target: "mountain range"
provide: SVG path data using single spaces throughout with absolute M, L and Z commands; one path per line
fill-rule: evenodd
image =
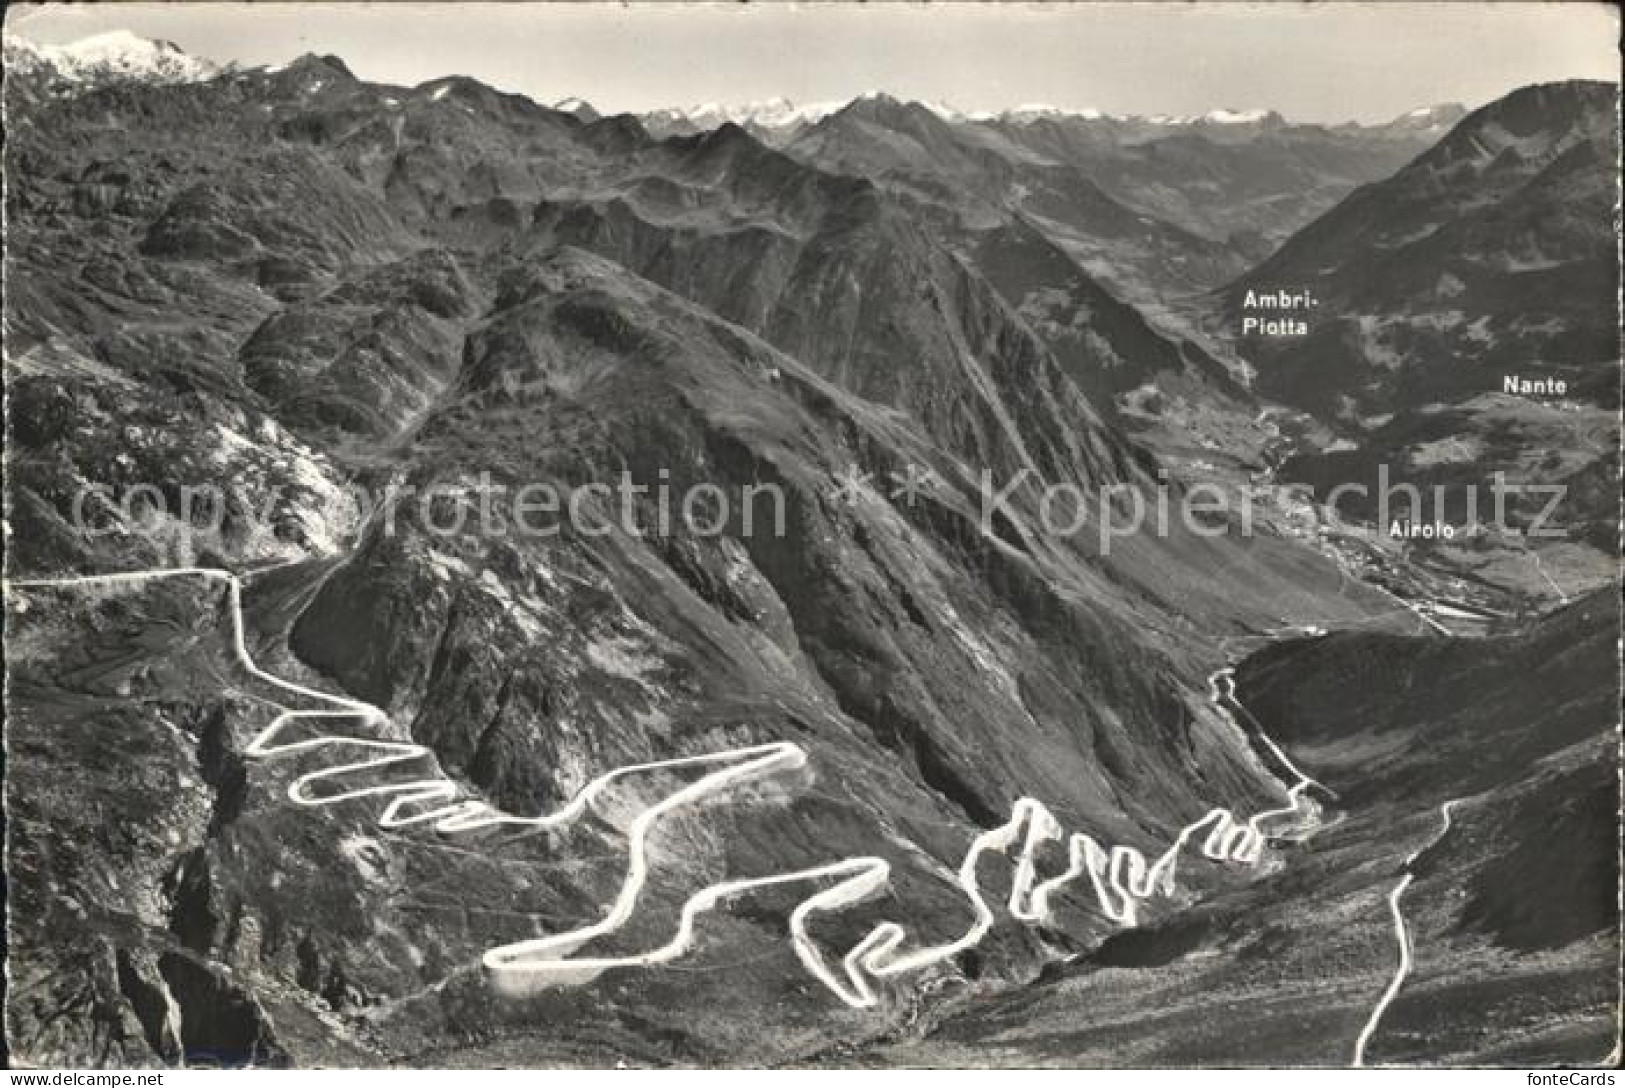
M 1331 127 L 1334 131 L 1419 132 L 1439 136 L 1467 112 L 1456 104 L 1420 107 L 1381 124 L 1365 125 L 1353 122 L 1332 126 L 1292 126 L 1276 111 L 1261 109 L 1216 109 L 1192 115 L 1113 115 L 1091 107 L 1064 107 L 1032 102 L 1000 110 L 961 110 L 942 102 L 932 101 L 919 103 L 948 122 L 1031 124 L 1040 121 L 1062 120 L 1134 128 L 1145 134 L 1181 128 L 1223 126 L 1239 132 L 1258 128 Z M 751 129 L 791 129 L 813 124 L 857 101 L 891 96 L 879 91 L 869 91 L 849 99 L 798 104 L 784 97 L 737 104 L 707 103 L 638 112 L 637 117 L 656 135 L 687 135 L 712 129 L 729 122 Z M 569 99 L 555 108 L 571 108 L 587 104 L 583 99 Z
M 1564 597 L 1480 577 L 1473 600 L 1507 618 L 1492 638 L 1444 637 L 1432 606 L 1351 559 L 1355 544 L 1301 531 L 1275 495 L 1114 536 L 1129 509 L 1268 477 L 1276 460 L 1330 456 L 1348 421 L 1313 361 L 1196 329 L 1188 313 L 1226 314 L 1245 283 L 1308 283 L 1351 315 L 1375 292 L 1462 278 L 1460 338 L 1520 274 L 1575 294 L 1510 331 L 1583 382 L 1604 372 L 1594 271 L 1605 93 L 1585 83 L 1522 90 L 1461 120 L 1429 110 L 1377 128 L 1302 126 L 1235 110 L 1174 122 L 1021 109 L 978 118 L 873 94 L 836 106 L 604 117 L 580 99 L 551 108 L 458 75 L 406 87 L 363 81 L 339 57 L 311 54 L 275 68 L 217 69 L 157 45 L 51 52 L 6 42 L 8 1035 L 14 1054 L 47 1065 L 1168 1064 L 1345 1063 L 1392 966 L 1389 890 L 1447 799 L 1465 806 L 1448 871 L 1474 883 L 1462 905 L 1429 901 L 1427 936 L 1452 948 L 1426 984 L 1463 1011 L 1432 1051 L 1413 1002 L 1373 1052 L 1403 1060 L 1594 1062 L 1609 1044 L 1610 915 L 1598 900 L 1616 605 L 1599 548 L 1578 548 Z M 1125 913 L 1075 879 L 1036 920 L 1016 912 L 1022 880 L 1068 870 L 1067 839 L 1031 831 L 1029 872 L 967 850 L 1016 838 L 1035 800 L 1057 827 L 1112 846 L 1111 878 L 1171 848 L 1178 874 Z M 666 946 L 710 890 L 731 881 L 753 888 L 704 912 L 683 958 L 580 972 L 517 997 L 492 995 L 487 952 L 587 927 L 572 957 L 616 961 Z M 810 946 L 836 965 L 885 943 L 916 970 L 864 976 L 874 1007 L 842 1002 L 806 968 Z M 709 795 L 695 761 L 789 744 L 805 761 Z M 578 819 L 542 826 L 399 820 L 444 798 L 524 819 L 563 811 L 608 775 Z M 1271 843 L 1253 867 L 1193 837 L 1216 810 L 1257 818 Z M 1430 750 L 1435 711 L 1389 694 L 1431 689 L 1428 668 L 1474 677 L 1442 713 L 1474 734 Z M 1584 853 L 1563 884 L 1577 901 L 1550 930 L 1528 922 L 1554 873 L 1538 856 L 1548 840 Z M 830 881 L 770 882 L 849 859 L 884 862 L 886 884 L 809 903 Z M 586 500 L 549 533 L 515 532 L 526 485 Z M 1518 660 L 1550 661 L 1552 689 L 1586 691 L 1550 713 L 1506 677 Z M 1393 411 L 1444 377 L 1372 386 L 1370 411 Z M 1368 267 L 1378 240 L 1411 245 L 1404 272 Z M 672 512 L 665 495 L 697 495 L 713 533 Z M 1455 364 L 1430 341 L 1408 368 L 1431 375 Z M 1328 441 L 1282 451 L 1279 418 Z M 384 744 L 413 760 L 331 762 Z M 307 730 L 270 756 L 262 738 L 285 723 Z M 612 908 L 647 859 L 634 911 Z M 205 483 L 225 493 L 207 510 L 183 501 Z M 1392 309 L 1421 327 L 1424 294 Z
M 1386 175 L 1430 144 L 1467 112 L 1459 106 L 1422 107 L 1381 125 L 1293 125 L 1273 111 L 1220 109 L 1192 116 L 1113 116 L 1097 110 L 1025 105 L 1002 111 L 961 111 L 939 103 L 903 103 L 882 92 L 870 92 L 848 101 L 796 105 L 783 98 L 740 106 L 707 105 L 642 113 L 639 118 L 654 135 L 693 134 L 733 122 L 764 142 L 823 166 L 872 174 L 877 170 L 906 183 L 906 175 L 939 168 L 955 175 L 967 155 L 983 160 L 977 169 L 1007 172 L 998 198 L 1019 204 L 1047 181 L 1027 182 L 1026 175 L 1082 174 L 1142 222 L 1160 221 L 1213 241 L 1235 240 L 1248 260 L 1257 257 L 1357 185 Z M 877 150 L 865 154 L 860 121 L 886 111 L 917 111 L 912 119 L 884 125 Z M 902 150 L 884 132 L 908 131 L 923 144 L 907 161 L 895 158 Z M 1149 285 L 1159 291 L 1180 282 L 1164 276 Z M 935 128 L 924 113 L 943 123 L 932 136 L 921 131 Z

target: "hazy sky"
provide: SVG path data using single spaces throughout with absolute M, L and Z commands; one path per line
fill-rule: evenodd
M 219 61 L 277 64 L 305 52 L 337 53 L 364 79 L 409 84 L 456 72 L 547 102 L 578 94 L 606 112 L 710 101 L 741 102 L 781 95 L 802 102 L 847 98 L 870 89 L 977 110 L 1036 102 L 1125 113 L 1194 113 L 1222 107 L 1269 107 L 1302 121 L 1383 120 L 1419 105 L 1454 101 L 1476 106 L 1527 83 L 1577 77 L 1618 80 L 1618 29 L 1613 6 L 1600 3 L 1171 3 L 1039 5 L 925 4 L 637 4 L 184 4 L 16 4 L 6 12 L 6 30 L 40 43 L 58 43 L 117 27 L 173 41 L 188 51 Z

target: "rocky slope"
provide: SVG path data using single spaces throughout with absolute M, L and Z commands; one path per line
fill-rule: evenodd
M 358 81 L 338 58 L 309 56 L 278 70 L 232 71 L 199 83 L 126 82 L 8 104 L 7 410 L 8 864 L 14 886 L 7 1029 L 15 1052 L 34 1064 L 720 1064 L 834 1060 L 942 1007 L 985 1001 L 1102 942 L 1119 928 L 1077 887 L 1049 925 L 1024 925 L 1004 911 L 977 945 L 887 983 L 877 1009 L 850 1009 L 808 973 L 787 937 L 806 884 L 760 888 L 705 913 L 694 948 L 679 961 L 497 1001 L 479 967 L 486 950 L 598 920 L 630 873 L 638 819 L 695 782 L 689 770 L 656 767 L 617 781 L 575 822 L 555 828 L 390 826 L 390 798 L 424 781 L 521 817 L 549 813 L 612 769 L 793 740 L 807 764 L 667 813 L 649 841 L 648 881 L 628 922 L 577 951 L 611 958 L 661 946 L 701 889 L 868 855 L 891 865 L 885 893 L 817 918 L 810 939 L 834 962 L 886 920 L 904 924 L 910 950 L 952 941 L 975 917 L 955 874 L 970 844 L 1031 795 L 1073 828 L 1153 854 L 1215 804 L 1246 813 L 1280 803 L 1280 769 L 1207 687 L 1232 638 L 1293 623 L 1390 625 L 1391 604 L 1294 540 L 1175 525 L 1100 543 L 1099 526 L 1127 503 L 1083 502 L 1073 532 L 1045 530 L 1042 483 L 1184 495 L 1118 425 L 1115 396 L 1170 374 L 1241 400 L 1213 361 L 1159 333 L 1094 281 L 1046 233 L 1016 219 L 987 224 L 977 246 L 920 198 L 771 149 L 737 126 L 661 141 L 630 118 L 590 119 L 454 77 L 404 89 Z M 385 713 L 297 720 L 312 745 L 266 757 L 254 740 L 287 710 L 312 707 L 271 676 L 376 705 Z M 197 578 L 28 588 L 30 576 L 222 565 L 244 574 L 242 613 L 220 583 Z M 1174 894 L 1148 905 L 1153 921 L 1250 878 L 1191 856 Z M 520 526 L 525 484 L 578 502 Z M 423 746 L 410 764 L 352 765 L 378 741 Z M 982 478 L 1021 483 L 984 528 Z M 989 901 L 1008 895 L 1010 866 L 986 864 Z M 189 486 L 221 492 L 188 510 Z

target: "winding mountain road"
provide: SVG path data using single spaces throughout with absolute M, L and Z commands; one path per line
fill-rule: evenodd
M 1366 1050 L 1386 1011 L 1399 992 L 1410 972 L 1413 962 L 1412 944 L 1401 907 L 1401 900 L 1415 878 L 1410 868 L 1422 855 L 1442 841 L 1452 827 L 1451 809 L 1459 802 L 1459 798 L 1444 802 L 1440 807 L 1441 826 L 1429 840 L 1408 855 L 1403 863 L 1404 875 L 1388 897 L 1400 959 L 1395 974 L 1374 1008 L 1356 1042 L 1352 1062 L 1353 1067 L 1364 1067 Z
M 648 840 L 654 824 L 673 811 L 749 781 L 807 766 L 806 750 L 790 742 L 775 742 L 694 756 L 623 766 L 592 780 L 562 808 L 548 815 L 518 818 L 471 797 L 443 774 L 402 782 L 364 783 L 373 772 L 416 760 L 434 764 L 434 752 L 419 744 L 336 734 L 284 741 L 289 727 L 301 722 L 357 722 L 365 728 L 387 724 L 386 713 L 370 703 L 313 689 L 272 675 L 256 666 L 246 649 L 241 581 L 229 571 L 210 568 L 179 568 L 7 583 L 10 590 L 137 586 L 165 579 L 198 578 L 225 586 L 233 657 L 249 674 L 289 694 L 323 705 L 321 710 L 287 707 L 243 749 L 245 758 L 268 759 L 320 750 L 354 757 L 300 776 L 289 785 L 286 796 L 297 805 L 318 807 L 371 798 L 389 798 L 375 819 L 385 829 L 425 824 L 444 834 L 497 826 L 544 828 L 563 826 L 583 816 L 611 784 L 641 772 L 700 769 L 706 772 L 640 813 L 627 830 L 629 861 L 625 882 L 601 919 L 568 932 L 494 947 L 481 957 L 486 977 L 497 992 L 517 996 L 590 980 L 608 969 L 666 964 L 692 949 L 700 915 L 729 899 L 763 887 L 833 881 L 801 902 L 788 920 L 793 950 L 806 969 L 848 1006 L 870 1009 L 881 1001 L 874 983 L 935 965 L 980 942 L 998 917 L 979 886 L 978 864 L 987 853 L 1016 854 L 1007 911 L 1020 922 L 1041 923 L 1052 917 L 1051 898 L 1065 886 L 1087 875 L 1102 913 L 1120 925 L 1133 926 L 1146 899 L 1174 892 L 1178 856 L 1197 837 L 1201 853 L 1212 860 L 1254 865 L 1263 857 L 1268 822 L 1287 818 L 1293 831 L 1316 822 L 1319 809 L 1303 795 L 1313 783 L 1266 735 L 1262 740 L 1296 779 L 1286 791 L 1286 804 L 1241 820 L 1228 809 L 1214 808 L 1187 826 L 1153 862 L 1131 845 L 1103 845 L 1085 832 L 1066 834 L 1051 811 L 1030 796 L 1015 801 L 1009 821 L 974 838 L 957 872 L 957 882 L 972 908 L 973 920 L 960 937 L 904 952 L 908 932 L 894 921 L 877 925 L 841 959 L 838 973 L 808 933 L 812 916 L 844 909 L 880 893 L 890 880 L 890 864 L 877 856 L 851 857 L 820 866 L 708 886 L 686 900 L 672 939 L 648 952 L 612 958 L 574 957 L 583 944 L 619 930 L 634 914 L 648 875 Z M 1061 874 L 1040 881 L 1035 860 L 1040 846 L 1066 837 L 1069 865 Z M 1210 675 L 1210 702 L 1232 722 L 1226 703 L 1235 705 L 1232 669 Z M 315 794 L 311 786 L 361 776 L 363 784 Z

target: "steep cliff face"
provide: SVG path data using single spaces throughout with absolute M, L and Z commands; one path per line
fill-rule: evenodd
M 1085 798 L 1103 763 L 1088 736 L 1121 746 L 1112 718 L 1130 715 L 1162 731 L 1182 716 L 1170 665 L 1150 648 L 1108 662 L 1105 646 L 1126 648 L 1133 635 L 1116 615 L 1070 602 L 1038 558 L 981 536 L 975 484 L 920 423 L 855 396 L 790 357 L 600 260 L 567 250 L 543 263 L 528 262 L 504 285 L 503 303 L 471 342 L 460 393 L 493 395 L 493 405 L 431 415 L 413 437 L 407 479 L 423 488 L 442 481 L 470 488 L 479 469 L 497 465 L 511 487 L 535 478 L 578 492 L 592 484 L 620 487 L 621 472 L 639 489 L 634 526 L 652 533 L 671 521 L 670 537 L 632 538 L 614 501 L 593 514 L 617 529 L 601 543 L 567 535 L 535 552 L 518 543 L 515 600 L 541 592 L 537 572 L 578 548 L 595 559 L 571 559 L 572 570 L 610 566 L 580 592 L 627 595 L 627 607 L 657 631 L 674 630 L 685 661 L 661 688 L 701 684 L 707 699 L 724 700 L 776 687 L 760 656 L 781 657 L 789 689 L 823 699 L 822 717 L 842 714 L 918 766 L 924 787 L 934 778 L 976 823 L 997 822 L 1031 777 Z M 488 718 L 432 689 L 472 683 L 463 643 L 483 657 L 532 659 L 537 641 L 553 646 L 547 657 L 577 667 L 596 660 L 594 647 L 576 642 L 590 625 L 566 601 L 548 601 L 559 628 L 504 644 L 463 623 L 456 592 L 422 593 L 433 581 L 432 556 L 407 559 L 416 542 L 432 545 L 419 526 L 402 542 L 367 539 L 361 555 L 330 580 L 294 629 L 294 651 L 404 715 L 426 736 Z M 577 744 L 602 745 L 652 709 L 609 702 L 578 730 Z M 913 463 L 943 481 L 914 500 L 889 497 L 885 474 Z M 673 501 L 701 483 L 719 488 L 715 502 L 692 510 L 698 534 Z M 831 489 L 850 463 L 875 476 L 847 501 Z M 527 403 L 503 405 L 495 376 L 519 371 Z M 585 701 L 594 684 L 558 682 L 560 706 Z M 499 668 L 480 684 L 482 700 L 495 700 L 505 672 Z M 625 650 L 637 659 L 661 660 L 659 642 Z M 750 654 L 717 652 L 746 636 L 759 646 Z M 397 626 L 390 601 L 425 617 Z M 704 530 L 725 514 L 730 535 L 714 540 Z M 538 755 L 513 761 L 539 769 L 553 762 Z M 498 570 L 480 574 L 480 585 L 505 579 Z M 1033 745 L 1007 743 L 1036 729 Z M 1131 793 L 1168 776 L 1164 767 Z M 492 559 L 463 557 L 484 572 Z

